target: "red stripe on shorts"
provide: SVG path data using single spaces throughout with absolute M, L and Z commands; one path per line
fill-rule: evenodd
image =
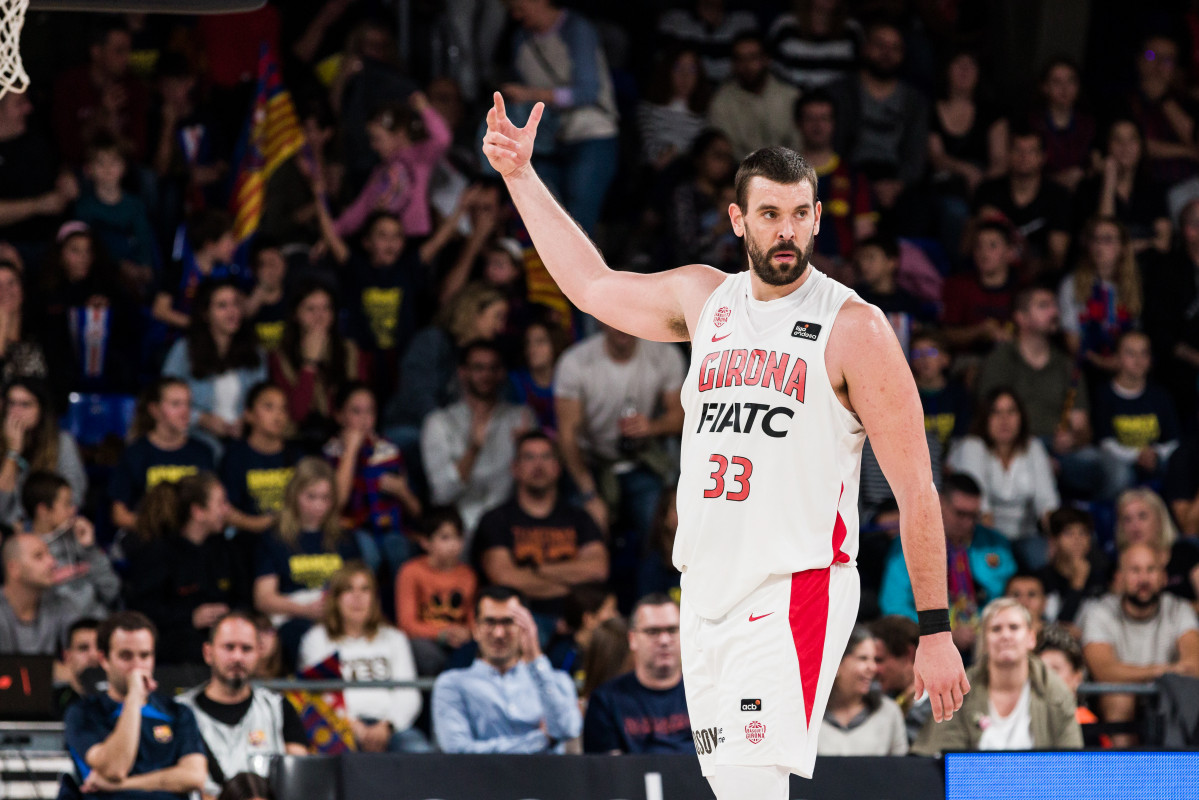
M 789 619 L 798 660 L 808 728 L 810 729 L 812 712 L 820 674 L 826 635 L 829 605 L 830 568 L 793 573 L 789 609 Z

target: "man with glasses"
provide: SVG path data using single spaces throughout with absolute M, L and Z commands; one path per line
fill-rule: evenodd
M 631 617 L 633 625 L 629 633 L 629 645 L 634 661 L 634 670 L 597 687 L 589 700 L 584 727 L 583 746 L 585 752 L 618 754 L 693 753 L 697 748 L 713 746 L 705 743 L 703 736 L 711 737 L 711 732 L 692 731 L 687 709 L 683 682 L 679 630 L 680 614 L 678 606 L 664 593 L 654 593 L 641 598 L 635 606 Z
M 565 742 L 578 736 L 583 726 L 575 688 L 568 674 L 554 669 L 539 647 L 536 624 L 516 592 L 508 588 L 492 586 L 480 591 L 475 610 L 474 634 L 480 655 L 469 668 L 446 670 L 435 680 L 432 697 L 432 726 L 437 745 L 445 753 L 525 753 L 564 752 Z
M 1006 581 L 1016 572 L 1016 563 L 1008 540 L 999 532 L 980 524 L 982 493 L 974 479 L 964 474 L 946 476 L 941 490 L 940 501 L 947 546 L 949 600 L 953 642 L 963 654 L 972 652 L 977 632 L 978 613 L 990 600 L 1003 596 Z M 917 611 L 900 539 L 896 539 L 889 554 L 880 594 L 880 607 L 884 615 L 901 614 L 916 621 Z

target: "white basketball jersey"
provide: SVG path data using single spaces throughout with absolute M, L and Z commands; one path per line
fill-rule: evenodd
M 691 365 L 680 395 L 686 415 L 682 440 L 681 473 L 677 495 L 678 527 L 673 555 L 687 600 L 702 617 L 718 619 L 771 575 L 827 568 L 834 563 L 855 564 L 858 547 L 858 489 L 864 430 L 859 420 L 840 403 L 832 388 L 825 364 L 825 351 L 839 308 L 856 293 L 813 268 L 802 285 L 785 298 L 764 302 L 752 298 L 749 271 L 730 276 L 708 297 L 693 335 Z

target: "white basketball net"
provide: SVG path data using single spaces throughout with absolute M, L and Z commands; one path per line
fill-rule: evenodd
M 20 36 L 24 22 L 29 0 L 0 0 L 0 97 L 10 91 L 22 93 L 29 87 L 29 78 L 23 67 L 20 55 Z

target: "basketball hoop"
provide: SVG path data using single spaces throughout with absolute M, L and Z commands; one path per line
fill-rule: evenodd
M 213 14 L 252 11 L 263 6 L 267 0 L 116 0 L 33 0 L 33 7 L 38 10 L 102 13 L 120 13 L 133 12 L 179 14 Z M 31 0 L 0 0 L 0 98 L 9 92 L 22 93 L 27 90 L 30 82 L 20 56 L 20 36 Z

